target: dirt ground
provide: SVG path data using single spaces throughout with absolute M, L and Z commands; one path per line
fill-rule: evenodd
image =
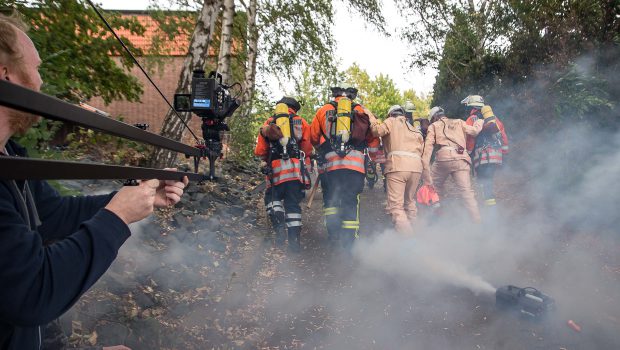
M 360 267 L 356 257 L 329 244 L 322 220 L 322 202 L 320 192 L 309 210 L 304 210 L 303 252 L 295 254 L 274 246 L 261 202 L 256 200 L 245 202 L 246 208 L 231 214 L 229 209 L 241 202 L 233 199 L 211 213 L 204 213 L 192 226 L 163 229 L 159 220 L 140 228 L 142 232 L 131 247 L 124 247 L 117 261 L 104 277 L 62 320 L 75 346 L 94 344 L 112 345 L 123 344 L 135 349 L 502 349 L 620 349 L 620 315 L 616 314 L 620 271 L 617 246 L 586 240 L 565 240 L 556 249 L 542 253 L 550 260 L 559 259 L 568 245 L 597 245 L 607 264 L 594 267 L 607 285 L 591 287 L 602 291 L 598 294 L 573 294 L 561 301 L 581 303 L 583 307 L 562 311 L 562 306 L 543 320 L 533 321 L 515 313 L 496 310 L 494 295 L 476 294 L 463 287 L 424 288 L 428 281 L 422 278 L 401 278 Z M 382 234 L 390 222 L 383 209 L 385 198 L 381 185 L 365 191 L 361 198 L 361 237 L 367 238 Z M 543 283 L 551 265 L 538 261 L 514 268 L 521 282 Z M 558 285 L 567 290 L 580 283 L 567 276 Z M 567 326 L 569 316 L 582 326 L 580 333 Z M 570 313 L 576 310 L 586 310 L 580 314 Z

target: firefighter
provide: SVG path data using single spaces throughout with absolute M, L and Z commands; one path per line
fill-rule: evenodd
M 406 233 L 411 231 L 411 223 L 415 220 L 417 212 L 415 198 L 421 175 L 423 171 L 422 154 L 424 146 L 424 140 L 420 128 L 414 127 L 413 123 L 405 115 L 406 111 L 398 104 L 389 108 L 388 117 L 383 123 L 378 123 L 377 119 L 368 111 L 371 122 L 371 129 L 374 135 L 382 138 L 386 152 L 385 175 L 387 179 L 387 209 L 398 232 Z
M 433 185 L 442 199 L 444 193 L 444 184 L 448 176 L 452 176 L 460 196 L 473 222 L 480 223 L 480 212 L 475 197 L 470 177 L 471 167 L 471 160 L 465 149 L 466 135 L 475 137 L 481 130 L 484 122 L 480 120 L 471 125 L 460 119 L 448 119 L 441 107 L 434 107 L 429 111 L 430 124 L 424 146 L 423 161 L 426 169 L 430 168 L 430 174 L 425 173 L 424 184 Z M 435 162 L 429 166 L 434 149 L 436 149 Z
M 403 107 L 405 112 L 405 116 L 413 126 L 421 131 L 423 137 L 426 137 L 427 131 L 430 124 L 428 118 L 420 114 L 416 109 L 415 105 L 410 101 L 406 101 Z
M 494 175 L 496 171 L 503 163 L 503 156 L 508 153 L 509 149 L 508 140 L 503 123 L 494 114 L 491 107 L 485 104 L 483 98 L 478 95 L 470 95 L 460 102 L 465 106 L 468 115 L 467 124 L 472 126 L 478 120 L 485 120 L 485 126 L 478 136 L 467 136 L 467 150 L 471 156 L 476 175 L 481 191 L 485 207 L 491 208 L 495 206 L 496 202 L 494 190 Z
M 288 246 L 291 251 L 297 252 L 301 249 L 300 240 L 300 235 L 302 227 L 302 213 L 300 203 L 304 196 L 304 192 L 310 184 L 309 168 L 312 149 L 310 141 L 310 128 L 307 122 L 296 113 L 302 107 L 294 98 L 284 97 L 277 102 L 274 115 L 267 119 L 260 129 L 255 150 L 255 154 L 267 163 L 262 171 L 266 174 L 267 187 L 264 200 L 267 212 L 274 229 L 276 245 L 283 246 L 288 232 Z
M 366 146 L 372 149 L 378 147 L 378 139 L 372 136 L 369 126 L 369 119 L 362 106 L 353 102 L 357 96 L 357 88 L 342 86 L 331 87 L 333 100 L 321 107 L 317 112 L 311 124 L 311 141 L 317 150 L 322 164 L 323 172 L 321 181 L 325 182 L 323 189 L 325 222 L 330 241 L 334 242 L 340 240 L 343 247 L 350 248 L 357 237 L 360 225 L 359 216 L 359 196 L 364 187 L 365 175 L 364 160 Z

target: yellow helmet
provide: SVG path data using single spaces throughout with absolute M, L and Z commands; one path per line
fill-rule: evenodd
M 481 108 L 485 105 L 483 97 L 479 95 L 470 95 L 461 101 L 461 105 L 462 103 L 468 107 L 474 107 Z

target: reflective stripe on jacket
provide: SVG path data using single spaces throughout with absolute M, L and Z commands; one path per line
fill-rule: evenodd
M 325 171 L 329 172 L 334 170 L 345 169 L 353 170 L 365 174 L 364 159 L 364 154 L 360 151 L 356 150 L 352 150 L 346 154 L 345 157 L 341 157 L 333 151 L 326 154 L 325 159 L 326 157 Z
M 271 166 L 273 170 L 272 175 L 273 184 L 277 185 L 284 182 L 296 180 L 302 182 L 309 183 L 310 179 L 308 178 L 302 180 L 301 171 L 301 164 L 299 159 L 291 157 L 289 160 L 277 159 L 271 161 Z M 293 126 L 293 135 L 298 141 L 300 150 L 304 152 L 306 156 L 305 161 L 306 170 L 310 168 L 310 159 L 309 157 L 312 152 L 312 146 L 310 142 L 310 126 L 305 120 L 296 114 L 292 119 L 294 121 L 300 121 L 300 123 Z M 254 153 L 264 161 L 268 161 L 271 146 L 269 141 L 265 137 L 261 136 L 259 132 Z M 262 126 L 268 125 L 272 122 L 273 118 L 269 117 Z M 271 187 L 271 182 L 268 175 L 266 178 L 268 188 Z M 294 109 L 289 109 L 289 113 L 295 113 Z
M 275 186 L 288 181 L 299 181 L 305 184 L 309 184 L 310 180 L 308 176 L 302 179 L 301 164 L 299 159 L 295 158 L 291 158 L 286 160 L 283 159 L 279 159 L 272 161 L 272 177 L 271 182 L 269 176 L 266 175 L 267 187 L 270 187 L 272 183 Z M 306 158 L 305 166 L 308 170 L 310 166 L 309 162 L 309 158 Z

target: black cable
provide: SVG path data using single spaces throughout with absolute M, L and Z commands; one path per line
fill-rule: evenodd
M 199 138 L 196 135 L 189 127 L 187 123 L 181 117 L 177 112 L 172 105 L 165 96 L 138 61 L 136 58 L 118 35 L 114 30 L 109 23 L 103 16 L 96 7 L 91 0 L 87 0 L 99 17 L 105 24 L 132 59 L 160 95 L 164 100 L 173 112 L 180 120 L 196 141 L 200 142 Z

